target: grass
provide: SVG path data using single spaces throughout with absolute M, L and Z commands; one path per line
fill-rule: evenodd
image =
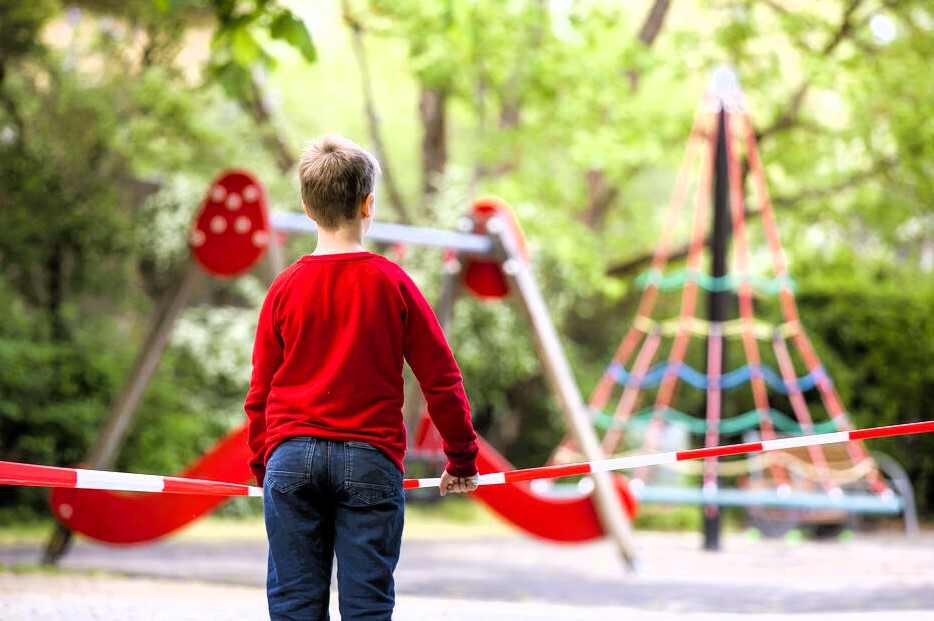
M 34 575 L 67 576 L 75 575 L 86 576 L 110 576 L 115 575 L 111 572 L 98 569 L 74 568 L 64 568 L 56 565 L 32 564 L 21 563 L 10 565 L 0 564 L 0 573 L 4 573 L 18 575 Z
M 229 517 L 209 516 L 196 520 L 170 536 L 172 541 L 189 542 L 249 542 L 253 541 L 260 542 L 265 541 L 265 530 L 262 515 L 246 517 Z
M 466 538 L 514 532 L 510 526 L 480 503 L 461 497 L 451 497 L 435 502 L 407 502 L 406 509 L 404 537 L 410 539 L 427 539 L 461 537 Z M 196 521 L 171 537 L 177 541 L 262 541 L 266 538 L 262 515 L 234 518 L 210 516 Z
M 454 496 L 435 502 L 408 502 L 406 509 L 404 539 L 473 538 L 512 534 L 517 530 L 481 503 L 464 497 Z
M 481 503 L 462 497 L 454 496 L 431 502 L 407 502 L 406 509 L 404 537 L 414 539 L 426 539 L 459 537 L 468 538 L 515 532 L 513 528 Z M 232 516 L 212 515 L 194 521 L 169 537 L 174 541 L 219 542 L 223 541 L 260 542 L 265 540 L 265 531 L 262 515 Z M 55 524 L 51 519 L 35 519 L 0 525 L 0 546 L 45 544 Z
M 641 505 L 632 526 L 638 530 L 663 531 L 669 532 L 674 531 L 699 531 L 702 521 L 701 511 L 698 507 L 690 506 Z
M 435 500 L 427 494 L 424 501 L 408 500 L 406 507 L 404 538 L 412 540 L 425 540 L 447 538 L 481 538 L 514 534 L 519 531 L 481 503 L 462 496 L 453 496 Z M 230 516 L 216 514 L 197 520 L 169 537 L 172 541 L 217 542 L 261 542 L 266 539 L 262 515 Z M 701 508 L 692 506 L 679 506 L 643 505 L 634 524 L 636 530 L 698 532 L 701 525 Z M 0 545 L 43 545 L 54 527 L 52 519 L 0 524 Z M 744 527 L 741 515 L 726 511 L 724 515 L 724 528 L 729 532 L 741 531 Z
M 53 521 L 50 519 L 36 519 L 27 521 L 11 523 L 5 523 L 0 526 L 0 545 L 35 544 L 43 543 L 49 536 L 53 527 Z

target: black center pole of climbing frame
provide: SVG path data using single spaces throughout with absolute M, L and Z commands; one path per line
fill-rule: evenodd
M 725 110 L 720 110 L 717 126 L 717 146 L 714 164 L 712 236 L 710 238 L 711 262 L 711 275 L 715 278 L 726 276 L 728 271 L 728 251 L 731 234 L 731 220 L 729 204 L 729 187 L 725 124 Z M 704 549 L 714 551 L 720 549 L 720 538 L 721 524 L 719 507 L 714 504 L 702 507 L 703 517 Z M 723 322 L 727 320 L 731 293 L 714 286 L 708 294 L 708 317 L 711 322 Z M 720 376 L 725 373 L 727 361 L 726 348 L 722 347 Z

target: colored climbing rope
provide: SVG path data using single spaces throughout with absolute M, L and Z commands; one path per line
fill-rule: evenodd
M 720 420 L 718 428 L 722 435 L 736 435 L 755 428 L 760 422 L 764 412 L 754 409 L 743 413 Z M 683 428 L 693 435 L 703 434 L 706 429 L 706 423 L 704 419 L 690 415 L 674 408 L 668 407 L 660 410 L 659 415 L 667 422 Z M 770 407 L 765 413 L 777 429 L 787 434 L 802 435 L 802 429 L 800 424 L 784 413 Z M 627 427 L 637 429 L 645 427 L 656 412 L 656 408 L 651 406 L 634 413 L 626 423 Z M 604 412 L 596 412 L 591 416 L 595 426 L 605 430 L 620 424 L 613 416 Z M 825 433 L 840 430 L 838 423 L 834 418 L 814 424 L 814 432 Z
M 652 268 L 638 275 L 635 282 L 642 291 L 651 285 L 662 291 L 671 291 L 681 289 L 688 283 L 693 283 L 707 291 L 716 292 L 737 291 L 741 285 L 748 282 L 757 291 L 765 295 L 775 296 L 784 290 L 796 291 L 796 282 L 789 274 L 782 274 L 770 279 L 765 277 L 747 274 L 727 274 L 723 276 L 715 277 L 697 270 L 681 269 L 665 274 L 659 270 Z
M 712 115 L 708 115 L 706 141 L 702 153 L 698 182 L 695 195 L 695 206 L 686 267 L 689 272 L 700 272 L 700 263 L 707 234 L 708 214 L 710 207 L 709 198 L 713 188 L 713 171 L 716 158 L 716 142 L 710 139 L 716 123 Z M 683 324 L 676 333 L 668 357 L 668 364 L 679 365 L 684 362 L 691 341 L 688 323 L 696 317 L 698 286 L 696 282 L 688 281 L 684 286 L 681 303 L 680 314 Z M 664 373 L 654 404 L 656 408 L 668 407 L 675 395 L 678 378 L 676 373 Z M 655 450 L 663 425 L 661 418 L 655 415 L 644 436 L 643 447 L 647 452 Z M 632 410 L 638 398 L 637 392 L 627 404 L 627 416 Z M 645 466 L 634 472 L 634 477 L 640 481 L 644 478 Z M 642 375 L 644 370 L 633 368 L 634 374 Z M 607 432 L 605 439 L 613 434 L 612 430 Z M 660 268 L 653 264 L 653 268 L 660 272 Z M 657 291 L 657 287 L 652 287 L 648 291 Z
M 638 330 L 644 333 L 657 332 L 667 337 L 674 336 L 680 330 L 686 330 L 696 336 L 706 337 L 714 330 L 719 329 L 726 338 L 741 336 L 748 330 L 759 340 L 770 340 L 777 335 L 786 339 L 791 337 L 801 330 L 801 323 L 785 323 L 777 325 L 765 321 L 753 319 L 749 321 L 742 319 L 736 319 L 723 322 L 712 322 L 695 317 L 689 318 L 674 318 L 662 321 L 657 321 L 645 316 L 637 316 L 633 322 L 633 326 Z
M 750 260 L 746 235 L 745 213 L 746 209 L 742 175 L 739 158 L 739 137 L 730 116 L 726 115 L 724 119 L 724 128 L 726 136 L 725 145 L 730 193 L 730 210 L 735 242 L 736 270 L 742 276 L 750 272 Z M 741 332 L 744 352 L 748 363 L 754 365 L 761 365 L 761 357 L 757 340 L 758 336 L 750 325 L 754 320 L 753 286 L 748 282 L 742 282 L 738 287 L 737 298 L 741 323 Z M 754 376 L 750 381 L 756 409 L 760 414 L 771 409 L 766 383 L 762 377 Z M 767 416 L 761 416 L 759 422 L 761 437 L 766 440 L 775 439 L 775 431 L 772 419 Z M 770 466 L 772 478 L 778 486 L 788 486 L 788 474 L 774 461 Z M 802 331 L 800 322 L 788 322 L 784 325 L 793 325 L 798 329 L 788 335 L 774 331 L 773 341 L 795 336 Z
M 617 353 L 606 368 L 589 403 L 596 426 L 605 429 L 603 449 L 614 452 L 626 427 L 643 427 L 643 452 L 652 451 L 666 421 L 684 425 L 693 434 L 706 434 L 706 444 L 717 443 L 718 434 L 729 435 L 756 428 L 764 441 L 774 439 L 776 430 L 805 434 L 822 429 L 851 430 L 846 410 L 801 325 L 795 299 L 796 283 L 790 274 L 780 239 L 751 120 L 740 95 L 730 104 L 720 94 L 706 98 L 694 126 L 671 206 L 681 206 L 686 190 L 686 177 L 696 151 L 701 153 L 691 234 L 685 269 L 666 271 L 671 237 L 677 226 L 678 209 L 669 209 L 651 267 L 636 280 L 643 293 L 636 316 Z M 717 278 L 700 270 L 700 260 L 706 240 L 712 188 L 713 154 L 718 141 L 717 122 L 722 117 L 730 188 L 730 213 L 734 239 L 733 272 Z M 752 273 L 745 224 L 746 211 L 744 174 L 740 151 L 743 146 L 772 264 L 770 278 Z M 737 294 L 740 318 L 723 322 L 709 322 L 696 316 L 698 289 L 714 292 L 733 291 Z M 671 406 L 680 381 L 707 392 L 707 418 L 690 417 Z M 749 383 L 756 407 L 740 416 L 721 419 L 720 402 L 722 391 L 734 390 Z M 725 338 L 741 337 L 746 364 L 721 375 L 717 365 Z M 652 314 L 658 292 L 683 289 L 680 316 L 658 321 Z M 776 326 L 754 318 L 754 292 L 778 297 L 783 323 Z M 685 362 L 692 335 L 706 338 L 707 373 L 696 370 Z M 802 393 L 817 388 L 830 420 L 820 423 L 813 421 Z M 767 387 L 790 398 L 795 420 L 774 409 L 770 403 Z M 771 340 L 780 367 L 778 371 L 763 363 L 758 342 Z M 827 462 L 817 446 L 809 448 L 813 468 L 827 475 Z M 847 448 L 853 463 L 872 463 L 861 446 L 852 442 Z M 613 416 L 605 414 L 614 383 L 624 387 Z M 646 389 L 658 387 L 654 404 L 633 414 Z M 655 361 L 662 336 L 675 338 L 665 362 Z M 866 476 L 875 492 L 882 493 L 887 489 L 875 467 Z M 804 365 L 805 375 L 798 377 L 787 348 L 792 347 Z M 772 476 L 779 485 L 788 479 L 774 459 Z
M 747 364 L 714 379 L 685 363 L 662 362 L 652 366 L 643 374 L 631 373 L 613 361 L 607 370 L 616 380 L 621 385 L 645 388 L 658 386 L 666 375 L 673 374 L 685 382 L 700 390 L 706 390 L 711 386 L 717 386 L 724 390 L 733 390 L 748 382 L 754 377 L 761 377 L 775 390 L 787 395 L 796 391 L 803 392 L 811 390 L 820 383 L 829 381 L 826 371 L 820 365 L 804 376 L 783 378 L 780 374 L 766 364 L 757 365 Z

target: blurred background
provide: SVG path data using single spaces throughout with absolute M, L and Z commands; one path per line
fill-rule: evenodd
M 230 166 L 253 170 L 264 183 L 274 210 L 300 212 L 296 165 L 304 141 L 330 131 L 344 134 L 377 154 L 384 171 L 378 190 L 378 219 L 451 229 L 477 195 L 496 194 L 512 204 L 529 242 L 531 260 L 583 393 L 590 393 L 634 315 L 640 294 L 635 278 L 648 267 L 697 107 L 715 65 L 735 66 L 749 103 L 805 326 L 858 428 L 934 418 L 934 117 L 934 8 L 928 0 L 664 0 L 623 2 L 594 0 L 283 1 L 267 0 L 3 0 L 0 10 L 0 433 L 0 460 L 69 466 L 85 458 L 163 300 L 186 266 L 188 230 L 212 178 Z M 114 465 L 116 470 L 172 474 L 209 448 L 221 434 L 242 424 L 256 316 L 270 276 L 260 269 L 233 281 L 212 280 L 182 317 Z M 542 465 L 565 432 L 521 313 L 514 305 L 462 301 L 448 333 L 463 371 L 477 429 L 518 467 Z M 922 517 L 934 510 L 934 438 L 917 436 L 873 443 L 897 459 L 912 477 Z M 48 519 L 47 490 L 1 486 L 0 525 Z M 442 260 L 438 251 L 409 248 L 400 260 L 432 300 L 437 299 Z M 289 239 L 288 259 L 313 250 L 313 237 Z M 229 515 L 258 512 L 259 503 L 233 502 L 221 510 Z

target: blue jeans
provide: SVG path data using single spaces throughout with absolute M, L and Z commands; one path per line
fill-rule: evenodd
M 264 486 L 264 513 L 269 546 L 267 594 L 271 620 L 328 620 L 332 560 L 336 556 L 340 614 L 342 621 L 367 620 L 390 620 L 395 602 L 393 573 L 399 558 L 404 515 L 404 497 L 401 472 L 387 455 L 365 443 L 332 441 L 309 437 L 288 439 L 276 448 L 268 460 Z

